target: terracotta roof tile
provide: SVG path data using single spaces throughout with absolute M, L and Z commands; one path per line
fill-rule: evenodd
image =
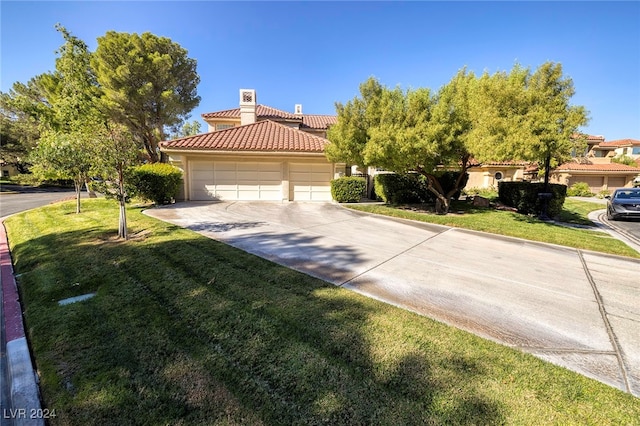
M 301 116 L 264 105 L 258 104 L 256 107 L 256 116 L 258 120 L 274 119 L 297 120 L 301 120 Z M 201 114 L 203 118 L 240 118 L 240 108 L 225 110 Z
M 298 152 L 321 153 L 329 142 L 325 139 L 270 120 L 264 120 L 251 124 L 182 138 L 174 140 L 161 142 L 160 147 L 164 149 L 227 151 L 278 152 Z
M 601 164 L 589 164 L 569 163 L 565 163 L 554 169 L 557 171 L 591 171 L 614 172 L 627 172 L 636 173 L 640 172 L 640 168 L 617 163 Z
M 606 147 L 610 146 L 614 147 L 631 146 L 640 146 L 640 140 L 628 139 L 620 139 L 622 140 L 618 140 L 603 142 L 598 145 L 601 147 Z
M 327 129 L 331 125 L 335 124 L 337 120 L 337 116 L 331 115 L 303 115 L 303 120 L 302 127 L 314 129 Z

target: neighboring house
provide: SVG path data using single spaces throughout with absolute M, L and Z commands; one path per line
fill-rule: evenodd
M 344 174 L 345 165 L 329 163 L 324 154 L 324 148 L 329 142 L 326 138 L 326 131 L 329 125 L 335 123 L 336 117 L 325 115 L 303 115 L 301 105 L 296 105 L 294 114 L 257 104 L 255 89 L 241 89 L 239 108 L 203 114 L 203 119 L 209 124 L 209 132 L 160 143 L 160 149 L 169 156 L 169 162 L 183 170 L 184 184 L 179 198 L 187 200 L 259 200 L 282 201 L 331 201 L 330 181 Z
M 12 176 L 14 176 L 18 174 L 18 172 L 17 168 L 13 165 L 4 162 L 4 161 L 0 160 L 0 171 L 2 178 L 8 178 Z
M 500 181 L 514 181 L 531 180 L 532 172 L 537 176 L 537 166 L 531 167 L 531 163 L 522 161 L 506 161 L 504 162 L 491 162 L 475 164 L 467 170 L 469 178 L 465 188 L 469 189 L 474 188 L 492 188 L 497 189 Z
M 564 184 L 570 186 L 578 182 L 586 182 L 590 187 L 592 192 L 611 191 L 620 187 L 630 187 L 634 185 L 634 181 L 640 174 L 640 140 L 627 139 L 605 142 L 604 136 L 587 135 L 586 139 L 587 145 L 585 151 L 574 155 L 574 159 L 555 168 L 550 174 L 550 182 Z M 500 181 L 538 180 L 538 166 L 530 163 L 513 161 L 511 162 L 492 162 L 475 165 L 469 169 L 469 180 L 465 188 L 496 188 Z M 615 163 L 613 159 L 624 155 L 628 156 L 638 161 L 638 166 L 631 166 Z
M 640 159 L 640 140 L 628 139 L 624 139 L 620 140 L 617 140 L 599 143 L 598 148 L 600 149 L 613 150 L 614 157 L 628 156 L 634 159 Z
M 579 182 L 587 183 L 593 192 L 610 191 L 623 187 L 632 187 L 636 178 L 640 175 L 640 167 L 621 164 L 614 162 L 614 158 L 626 155 L 635 159 L 640 159 L 640 141 L 630 139 L 618 140 L 606 142 L 604 136 L 588 136 L 586 153 L 584 157 L 575 157 L 573 161 L 562 164 L 553 170 L 550 179 L 553 183 L 560 183 L 569 186 Z

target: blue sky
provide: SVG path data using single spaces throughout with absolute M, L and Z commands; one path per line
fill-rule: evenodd
M 571 103 L 584 106 L 590 111 L 591 121 L 582 131 L 611 140 L 629 138 L 640 139 L 640 2 L 349 2 L 188 2 L 152 1 L 130 2 L 57 1 L 36 2 L 3 0 L 0 4 L 1 28 L 1 90 L 7 92 L 15 81 L 25 82 L 35 75 L 54 69 L 55 51 L 63 42 L 53 27 L 59 22 L 95 50 L 96 39 L 110 30 L 134 33 L 150 32 L 170 38 L 185 48 L 198 62 L 200 106 L 193 111 L 191 119 L 201 120 L 201 113 L 237 107 L 239 88 L 256 88 L 258 103 L 293 112 L 294 104 L 301 103 L 305 113 L 333 114 L 335 102 L 345 102 L 358 94 L 358 85 L 372 75 L 386 85 L 407 88 L 428 87 L 435 90 L 450 80 L 457 71 L 465 66 L 475 72 L 509 70 L 516 62 L 534 69 L 546 61 L 561 62 L 566 77 L 572 78 L 576 92 Z

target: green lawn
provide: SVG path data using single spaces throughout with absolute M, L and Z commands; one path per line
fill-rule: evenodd
M 464 202 L 458 202 L 454 203 L 448 215 L 440 215 L 420 210 L 422 206 L 394 206 L 378 204 L 344 204 L 344 206 L 356 210 L 388 216 L 414 220 L 468 229 L 583 249 L 636 258 L 640 258 L 640 253 L 606 233 L 583 228 L 587 225 L 594 225 L 587 217 L 590 211 L 605 209 L 604 205 L 577 200 L 567 199 L 560 218 L 565 224 L 558 224 L 541 221 L 537 218 L 524 215 L 509 211 L 498 210 L 491 208 L 478 208 Z
M 53 425 L 204 424 L 389 424 L 393 425 L 456 424 L 593 424 L 636 424 L 640 418 L 640 399 L 528 355 L 417 315 L 334 286 L 174 226 L 143 216 L 138 208 L 129 208 L 130 231 L 135 237 L 127 242 L 115 241 L 118 213 L 117 204 L 99 199 L 83 201 L 83 213 L 75 216 L 73 202 L 60 203 L 9 218 L 6 224 L 25 311 L 26 326 L 39 374 L 45 407 L 57 410 Z M 97 295 L 86 301 L 59 307 L 57 300 L 93 292 Z

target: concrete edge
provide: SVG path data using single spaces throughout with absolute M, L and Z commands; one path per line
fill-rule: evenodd
M 368 215 L 408 224 L 429 225 L 436 227 L 446 228 L 468 233 L 482 235 L 489 238 L 517 241 L 528 244 L 552 247 L 562 250 L 571 251 L 577 251 L 633 261 L 640 262 L 640 259 L 619 255 L 578 248 L 540 241 L 530 240 L 524 238 L 497 234 L 488 232 L 424 222 L 410 219 L 389 216 L 377 213 L 373 213 L 352 209 L 347 206 L 339 205 L 343 208 L 366 215 Z M 598 220 L 596 216 L 594 219 L 591 215 L 595 213 L 601 213 L 606 210 L 598 210 L 590 213 L 588 218 L 593 221 L 595 226 L 590 229 L 609 234 L 613 237 L 622 241 L 640 253 L 640 247 Z
M 44 425 L 44 420 L 40 418 L 32 418 L 31 413 L 41 413 L 41 407 L 37 376 L 33 366 L 24 328 L 21 307 L 11 259 L 4 221 L 2 221 L 0 228 L 0 272 L 3 296 L 2 298 L 6 340 L 6 350 L 7 368 L 11 405 L 9 413 L 15 413 L 17 417 L 13 418 L 14 425 Z

